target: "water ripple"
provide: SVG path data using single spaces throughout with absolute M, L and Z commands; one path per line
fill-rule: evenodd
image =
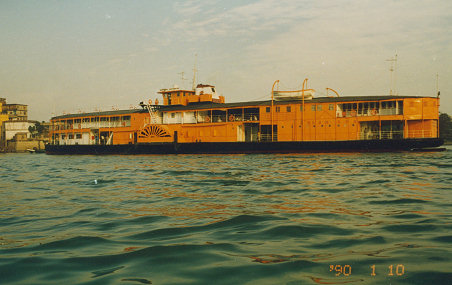
M 20 154 L 0 156 L 0 276 L 2 284 L 352 284 L 447 284 L 452 278 L 450 273 L 452 233 L 452 153 L 451 149 L 441 153 L 375 153 L 255 155 L 221 155 L 55 156 Z

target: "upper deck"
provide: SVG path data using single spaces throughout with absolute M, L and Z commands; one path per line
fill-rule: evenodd
M 199 102 L 186 105 L 173 104 L 167 105 L 152 105 L 155 107 L 161 112 L 176 112 L 200 110 L 231 109 L 253 107 L 271 106 L 271 100 L 262 100 L 260 101 L 232 102 L 233 103 L 205 102 Z M 393 96 L 381 95 L 379 96 L 355 96 L 333 97 L 318 97 L 308 101 L 304 101 L 305 105 L 332 103 L 338 104 L 355 103 L 371 103 L 393 101 L 400 101 L 416 102 L 419 100 L 425 98 L 429 98 L 436 101 L 437 97 L 407 96 Z M 56 120 L 87 117 L 108 117 L 139 113 L 147 113 L 146 109 L 131 109 L 127 110 L 118 110 L 97 112 L 93 112 L 73 114 L 66 114 L 53 117 L 50 120 Z M 303 104 L 302 100 L 291 100 L 277 101 L 273 101 L 273 105 L 277 106 L 298 105 Z M 351 109 L 357 109 L 357 114 L 359 109 L 364 110 L 365 106 L 362 104 L 362 108 L 351 106 L 347 106 Z M 386 108 L 386 106 L 380 106 L 380 104 L 375 104 L 374 108 L 378 110 Z M 392 109 L 388 105 L 388 109 Z M 363 111 L 359 113 L 363 115 Z M 384 114 L 376 114 L 380 116 Z

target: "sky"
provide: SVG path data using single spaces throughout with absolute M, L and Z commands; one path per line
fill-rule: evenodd
M 262 100 L 269 99 L 273 82 L 280 79 L 280 90 L 300 89 L 304 79 L 309 78 L 308 87 L 316 90 L 317 96 L 325 96 L 327 86 L 334 89 L 342 96 L 388 95 L 391 88 L 399 95 L 436 96 L 438 86 L 441 93 L 440 111 L 452 115 L 452 1 L 448 0 L 262 0 L 256 1 L 218 0 L 89 1 L 41 0 L 37 1 L 1 0 L 0 5 L 0 97 L 6 98 L 8 103 L 28 104 L 30 120 L 48 121 L 52 116 L 68 113 L 136 107 L 140 101 L 159 98 L 158 90 L 175 86 L 191 88 L 194 65 L 197 70 L 197 83 L 213 84 L 228 102 Z M 396 55 L 397 60 L 391 81 L 391 61 Z

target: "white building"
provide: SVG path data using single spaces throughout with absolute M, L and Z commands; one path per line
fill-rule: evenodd
M 37 121 L 7 121 L 3 123 L 4 125 L 4 134 L 3 138 L 7 141 L 13 139 L 16 134 L 19 133 L 27 133 L 27 138 L 30 138 L 31 135 L 28 130 L 30 126 L 35 126 L 36 122 Z

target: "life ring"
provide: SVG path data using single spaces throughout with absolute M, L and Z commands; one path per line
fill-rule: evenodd
M 207 116 L 206 115 L 205 120 L 206 123 L 210 122 L 210 118 L 211 117 Z
M 377 115 L 377 111 L 374 109 L 371 110 L 371 115 L 374 115 L 372 116 Z
M 229 120 L 230 122 L 235 121 L 235 117 L 232 113 L 229 117 Z

